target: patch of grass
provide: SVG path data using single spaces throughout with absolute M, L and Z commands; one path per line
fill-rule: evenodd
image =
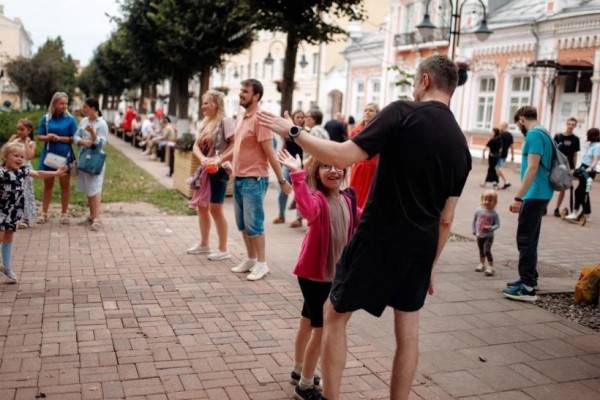
M 182 215 L 191 215 L 195 212 L 187 207 L 187 199 L 173 189 L 165 188 L 150 175 L 108 144 L 105 148 L 107 155 L 107 164 L 104 181 L 102 196 L 102 203 L 121 202 L 146 202 L 156 206 L 165 212 Z M 71 198 L 70 203 L 76 206 L 87 207 L 87 199 L 84 194 L 76 192 L 76 178 L 71 178 Z M 36 199 L 40 202 L 42 195 L 42 181 L 35 178 L 35 189 Z M 59 184 L 55 182 L 53 197 L 52 201 L 57 203 L 60 201 Z M 37 170 L 39 153 L 33 161 L 33 167 Z M 38 145 L 38 150 L 42 147 Z

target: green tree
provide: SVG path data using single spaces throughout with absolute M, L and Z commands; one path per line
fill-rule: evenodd
M 133 51 L 148 65 L 161 64 L 160 73 L 166 71 L 171 78 L 171 97 L 169 103 L 169 114 L 174 114 L 176 102 L 179 117 L 187 119 L 189 95 L 188 82 L 196 74 L 201 72 L 201 93 L 208 88 L 211 69 L 221 63 L 223 55 L 237 53 L 251 44 L 253 37 L 251 27 L 248 23 L 250 19 L 245 13 L 231 11 L 239 9 L 240 0 L 128 0 L 123 5 L 124 16 L 123 25 L 127 29 Z
M 62 39 L 58 37 L 55 39 L 49 39 L 42 45 L 31 59 L 19 58 L 7 64 L 7 71 L 8 75 L 17 86 L 20 92 L 26 95 L 33 104 L 42 105 L 48 105 L 52 96 L 57 91 L 61 91 L 72 94 L 76 86 L 76 75 L 77 69 L 71 56 L 65 53 Z
M 328 43 L 347 33 L 339 23 L 344 20 L 358 21 L 364 19 L 363 0 L 244 0 L 245 6 L 250 9 L 243 12 L 254 16 L 255 28 L 273 31 L 278 31 L 287 33 L 282 87 L 281 112 L 292 108 L 296 62 L 299 43 L 304 41 L 310 44 Z

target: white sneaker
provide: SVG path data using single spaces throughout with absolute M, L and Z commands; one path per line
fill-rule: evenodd
M 579 218 L 579 214 L 576 212 L 572 212 L 566 216 L 565 219 L 572 220 L 577 220 Z
M 213 261 L 219 261 L 232 258 L 231 257 L 231 256 L 227 251 L 223 252 L 219 251 L 217 251 L 210 253 L 208 256 L 208 260 Z
M 256 260 L 248 259 L 247 259 L 236 266 L 229 269 L 233 272 L 238 273 L 244 273 L 252 270 L 255 265 L 257 264 Z
M 211 253 L 211 251 L 209 247 L 207 246 L 203 246 L 199 244 L 197 244 L 192 247 L 188 249 L 187 250 L 187 254 L 202 254 Z
M 261 263 L 256 263 L 256 265 L 252 268 L 252 272 L 251 273 L 247 275 L 247 280 L 252 281 L 256 281 L 261 279 L 266 276 L 269 272 L 269 269 L 265 261 Z
M 16 283 L 17 281 L 17 277 L 15 273 L 11 270 L 8 270 L 8 272 L 4 266 L 2 266 L 0 267 L 0 271 L 9 281 L 9 283 Z
M 479 264 L 475 269 L 476 272 L 483 272 L 485 269 L 485 265 L 481 264 Z

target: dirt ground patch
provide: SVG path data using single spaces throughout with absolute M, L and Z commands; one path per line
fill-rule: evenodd
M 102 204 L 102 213 L 101 217 L 106 217 L 139 216 L 146 216 L 165 215 L 169 213 L 162 211 L 157 207 L 149 203 L 143 202 L 114 202 Z M 87 208 L 77 205 L 71 205 L 69 208 L 69 215 L 75 218 L 84 217 L 88 212 Z M 50 218 L 57 218 L 60 213 L 60 207 L 56 204 L 51 204 L 49 211 Z

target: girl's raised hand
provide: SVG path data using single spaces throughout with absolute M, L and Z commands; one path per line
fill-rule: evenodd
M 287 150 L 283 149 L 278 152 L 278 161 L 283 165 L 287 167 L 292 171 L 296 171 L 302 169 L 302 163 L 299 155 L 296 155 L 296 158 L 292 157 L 290 153 Z

